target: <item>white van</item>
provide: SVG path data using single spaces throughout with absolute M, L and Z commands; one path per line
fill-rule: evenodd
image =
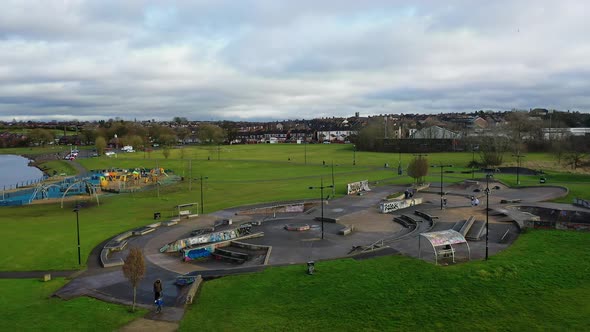
M 125 147 L 121 148 L 121 151 L 128 152 L 135 152 L 132 146 L 123 146 Z

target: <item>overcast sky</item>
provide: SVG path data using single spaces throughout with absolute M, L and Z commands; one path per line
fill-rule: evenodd
M 81 120 L 114 118 L 171 120 L 175 115 L 194 120 L 272 120 L 361 115 L 411 113 L 466 112 L 482 109 L 504 110 L 540 107 L 588 112 L 590 108 L 590 5 L 585 1 L 469 1 L 269 0 L 161 1 L 105 0 L 86 1 L 66 0 L 3 0 L 0 6 L 0 120 Z

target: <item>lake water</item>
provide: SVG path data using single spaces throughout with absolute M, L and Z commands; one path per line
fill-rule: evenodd
M 0 190 L 7 189 L 14 189 L 16 185 L 21 186 L 28 183 L 42 179 L 43 173 L 38 168 L 29 166 L 29 159 L 16 155 L 0 155 Z

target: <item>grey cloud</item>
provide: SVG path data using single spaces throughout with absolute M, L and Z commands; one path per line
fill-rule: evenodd
M 499 2 L 439 1 L 289 1 L 113 1 L 45 2 L 40 12 L 38 2 L 5 1 L 0 17 L 0 120 L 18 116 L 95 118 L 126 117 L 169 119 L 176 114 L 195 119 L 243 118 L 272 119 L 363 114 L 463 111 L 485 108 L 509 109 L 549 105 L 554 108 L 588 110 L 590 43 L 585 34 L 589 27 L 582 2 L 571 1 Z

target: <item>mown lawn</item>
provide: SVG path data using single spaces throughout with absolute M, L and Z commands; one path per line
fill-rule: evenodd
M 133 313 L 126 307 L 103 302 L 91 298 L 83 297 L 67 301 L 56 298 L 50 298 L 51 294 L 61 287 L 67 282 L 63 279 L 57 279 L 47 282 L 43 282 L 37 279 L 0 279 L 0 289 L 2 289 L 2 296 L 0 296 L 0 306 L 2 310 L 2 321 L 0 330 L 9 331 L 112 331 L 139 317 L 145 315 L 146 311 L 142 309 L 138 309 Z
M 153 222 L 153 212 L 161 212 L 164 218 L 169 218 L 175 213 L 174 206 L 185 203 L 200 202 L 200 183 L 196 179 L 202 175 L 209 178 L 203 184 L 205 213 L 225 208 L 257 203 L 302 199 L 317 199 L 317 193 L 309 190 L 309 186 L 319 185 L 321 177 L 325 183 L 332 183 L 332 160 L 334 160 L 335 195 L 345 195 L 347 183 L 363 180 L 378 181 L 382 184 L 410 184 L 413 180 L 405 175 L 398 178 L 396 164 L 397 154 L 370 153 L 356 152 L 356 165 L 352 166 L 352 146 L 348 144 L 312 144 L 307 146 L 307 166 L 303 160 L 303 145 L 268 145 L 221 146 L 220 151 L 220 161 L 207 159 L 209 152 L 216 152 L 216 147 L 194 147 L 173 150 L 169 159 L 164 158 L 161 151 L 155 151 L 150 154 L 140 152 L 119 154 L 117 158 L 100 157 L 77 160 L 88 169 L 158 167 L 173 170 L 175 174 L 186 178 L 183 182 L 160 188 L 160 198 L 154 190 L 131 194 L 102 196 L 98 207 L 92 201 L 79 212 L 82 254 L 85 258 L 93 248 L 106 239 L 124 231 Z M 0 220 L 6 244 L 0 250 L 0 270 L 77 269 L 75 215 L 72 211 L 73 201 L 61 209 L 59 203 L 7 208 L 3 208 Z M 460 164 L 471 160 L 471 153 L 442 153 L 429 156 L 430 164 L 453 163 L 454 167 L 450 168 L 454 173 L 444 175 L 445 183 L 459 182 L 472 175 L 461 172 L 469 171 Z M 563 184 L 571 188 L 571 193 L 560 201 L 570 202 L 574 196 L 588 197 L 590 177 L 579 175 L 550 173 L 547 185 Z M 521 176 L 521 185 L 538 185 L 538 176 Z M 439 169 L 433 167 L 426 181 L 440 182 Z M 499 173 L 496 177 L 510 184 L 515 184 L 515 175 Z M 46 164 L 50 167 L 61 169 L 70 165 L 61 161 Z M 412 156 L 402 154 L 402 162 L 405 166 Z M 385 161 L 389 163 L 391 168 L 384 168 Z M 482 173 L 476 173 L 475 177 L 481 177 Z
M 304 266 L 275 267 L 260 273 L 207 281 L 201 296 L 187 314 L 182 324 L 183 330 L 378 330 L 585 330 L 589 324 L 590 304 L 588 233 L 549 231 L 535 231 L 524 235 L 508 250 L 491 258 L 490 262 L 476 262 L 448 267 L 439 267 L 407 257 L 390 257 L 361 261 L 347 259 L 318 263 L 315 276 L 306 276 Z M 367 179 L 384 183 L 410 184 L 413 180 L 407 176 L 397 177 L 398 154 L 353 152 L 351 145 L 288 145 L 221 146 L 218 161 L 216 147 L 195 147 L 172 150 L 171 158 L 165 159 L 161 152 L 119 154 L 117 158 L 102 157 L 77 160 L 88 169 L 151 167 L 163 167 L 185 177 L 185 181 L 161 188 L 159 198 L 154 190 L 131 194 L 102 196 L 100 207 L 90 202 L 80 211 L 80 228 L 83 257 L 104 240 L 118 233 L 153 222 L 152 213 L 158 211 L 166 218 L 173 216 L 175 204 L 200 202 L 199 182 L 187 179 L 207 176 L 204 186 L 205 213 L 247 204 L 298 199 L 317 199 L 317 192 L 306 189 L 312 185 L 318 185 L 321 177 L 325 183 L 331 183 L 333 161 L 337 196 L 345 194 L 345 183 Z M 0 270 L 77 269 L 75 215 L 69 202 L 63 210 L 56 204 L 2 208 L 0 220 L 4 242 L 0 254 Z M 0 280 L 3 291 L 0 302 L 5 310 L 11 330 L 112 330 L 133 318 L 124 308 L 84 298 L 66 302 L 45 297 L 66 282 L 59 279 L 46 284 L 35 280 Z M 589 176 L 548 171 L 548 185 L 566 185 L 571 193 L 559 201 L 570 202 L 574 196 L 590 198 Z M 445 184 L 472 177 L 465 167 L 472 157 L 471 153 L 430 154 L 430 164 L 452 163 L 454 173 L 445 175 Z M 521 185 L 538 185 L 538 176 L 521 176 Z M 28 150 L 0 150 L 0 153 L 44 153 L 42 148 Z M 514 185 L 516 181 L 515 175 L 497 174 L 497 178 Z M 433 168 L 427 179 L 433 182 L 440 181 L 438 169 Z M 550 160 L 549 155 L 530 155 L 526 159 Z M 413 155 L 402 153 L 402 164 L 406 167 Z M 64 167 L 58 162 L 49 168 Z M 36 322 L 31 315 L 44 318 Z M 382 168 L 388 162 L 391 168 Z
M 590 323 L 590 276 L 590 253 L 587 249 L 590 234 L 564 231 L 532 231 L 522 236 L 515 245 L 486 262 L 480 261 L 446 267 L 436 266 L 416 259 L 398 256 L 359 261 L 348 259 L 318 263 L 314 276 L 306 275 L 304 265 L 271 268 L 261 273 L 227 277 L 205 282 L 197 302 L 187 312 L 181 326 L 181 330 L 249 331 L 305 330 L 353 331 L 416 330 L 516 330 L 587 330 Z

